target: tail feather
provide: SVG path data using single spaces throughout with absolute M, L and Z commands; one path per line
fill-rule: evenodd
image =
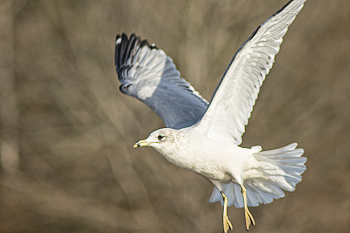
M 300 182 L 302 178 L 301 174 L 306 170 L 306 166 L 304 164 L 307 159 L 301 156 L 304 152 L 304 150 L 300 148 L 296 148 L 298 143 L 293 143 L 284 147 L 267 151 L 257 151 L 254 155 L 257 161 L 261 163 L 260 168 L 256 168 L 256 173 L 259 174 L 259 177 L 244 180 L 244 185 L 247 191 L 247 202 L 248 206 L 257 206 L 261 203 L 267 204 L 272 202 L 275 199 L 281 198 L 285 196 L 283 190 L 290 191 L 294 191 L 296 184 Z M 228 205 L 234 205 L 238 208 L 244 207 L 240 185 L 231 182 L 222 185 L 223 191 L 228 198 Z M 209 201 L 214 202 L 219 201 L 223 204 L 220 192 L 215 187 Z
M 266 151 L 262 151 L 258 153 L 261 155 L 268 156 L 278 155 L 277 154 L 281 155 L 287 153 L 285 152 L 289 152 L 293 150 L 297 147 L 297 143 L 292 143 L 288 145 L 283 147 L 271 150 Z M 303 150 L 302 148 L 298 148 L 297 150 Z M 301 155 L 297 156 L 298 157 Z

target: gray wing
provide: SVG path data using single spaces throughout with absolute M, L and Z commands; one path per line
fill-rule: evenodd
M 142 40 L 133 34 L 129 38 L 124 34 L 116 36 L 115 59 L 116 70 L 121 84 L 119 88 L 122 93 L 135 97 L 143 102 L 160 116 L 168 128 L 178 129 L 190 126 L 196 123 L 202 117 L 208 106 L 208 102 L 198 94 L 190 84 L 180 77 L 180 73 L 176 68 L 171 58 L 166 55 L 164 51 L 159 49 L 154 45 L 150 45 L 146 40 Z
M 232 142 L 238 145 L 241 143 L 241 137 L 245 130 L 245 128 L 258 95 L 259 89 L 273 64 L 275 56 L 279 51 L 283 36 L 287 33 L 288 27 L 302 8 L 306 0 L 292 0 L 272 16 L 260 26 L 256 30 L 240 48 L 235 55 L 232 60 L 218 86 L 213 96 L 207 111 L 197 126 L 210 138 L 217 140 Z

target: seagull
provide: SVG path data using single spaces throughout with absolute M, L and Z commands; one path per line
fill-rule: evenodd
M 210 198 L 210 202 L 220 201 L 223 206 L 223 229 L 225 233 L 233 229 L 232 224 L 227 215 L 227 207 L 233 205 L 239 208 L 244 208 L 246 230 L 255 225 L 255 221 L 247 206 L 257 206 L 262 203 L 267 204 L 285 195 L 283 190 L 294 191 L 296 184 L 302 180 L 301 174 L 306 170 L 304 152 L 303 148 L 297 148 L 297 142 L 274 150 L 263 151 L 261 146 L 254 146 L 250 148 L 240 147 L 242 137 L 254 106 L 261 85 L 272 67 L 275 56 L 278 52 L 284 36 L 288 28 L 302 8 L 306 0 L 291 0 L 256 29 L 237 51 L 229 64 L 210 101 L 206 101 L 188 82 L 182 79 L 171 58 L 163 51 L 132 33 L 129 38 L 126 34 L 116 35 L 115 58 L 116 73 L 121 84 L 119 88 L 122 93 L 137 98 L 148 106 L 161 117 L 167 127 L 152 132 L 147 139 L 138 141 L 133 147 L 151 147 L 172 164 L 198 174 L 205 178 L 215 186 Z

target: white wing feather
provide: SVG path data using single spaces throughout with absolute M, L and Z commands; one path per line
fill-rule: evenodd
M 201 121 L 195 126 L 204 130 L 207 136 L 215 140 L 227 141 L 232 142 L 238 145 L 241 143 L 241 137 L 244 132 L 260 88 L 266 76 L 272 67 L 275 56 L 279 51 L 283 36 L 287 33 L 288 27 L 302 8 L 306 0 L 291 1 L 261 25 L 240 48 L 235 55 L 232 60 L 218 86 L 214 94 L 207 110 Z

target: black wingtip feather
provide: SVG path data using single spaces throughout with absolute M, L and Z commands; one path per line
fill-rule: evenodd
M 130 54 L 134 47 L 135 43 L 137 39 L 135 35 L 136 34 L 131 34 L 127 44 L 122 58 L 122 62 L 125 63 L 126 63 L 127 59 L 132 55 Z
M 120 51 L 119 53 L 121 44 L 122 40 L 121 42 L 121 36 L 118 34 L 116 37 L 115 53 L 115 64 L 117 72 L 118 72 L 118 68 L 120 67 Z
M 150 46 L 147 40 L 143 40 L 140 45 L 140 47 L 144 47 L 145 46 L 150 47 Z
M 121 50 L 120 53 L 121 58 L 121 62 L 124 62 L 125 58 L 125 51 L 129 43 L 128 43 L 129 41 L 127 35 L 123 33 L 122 36 Z M 122 43 L 125 41 L 127 43 Z
M 149 47 L 151 49 L 158 49 L 153 43 L 151 46 L 147 40 L 143 40 L 138 36 L 137 36 L 133 33 L 131 34 L 129 38 L 128 37 L 125 33 L 120 34 L 122 35 L 117 34 L 116 36 L 115 57 L 115 62 L 116 70 L 119 76 L 119 74 L 124 64 L 126 64 L 127 60 L 135 55 L 137 51 L 145 46 Z

